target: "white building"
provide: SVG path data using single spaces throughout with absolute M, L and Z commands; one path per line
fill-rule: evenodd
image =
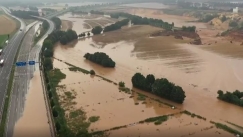
M 233 9 L 233 13 L 238 13 L 238 7 L 234 8 Z
M 38 9 L 39 16 L 43 16 L 43 13 L 41 9 Z

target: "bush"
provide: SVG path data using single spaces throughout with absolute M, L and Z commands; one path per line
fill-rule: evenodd
M 55 108 L 54 110 L 53 108 L 53 111 L 52 109 L 53 117 L 58 117 L 58 113 Z
M 230 21 L 229 26 L 234 28 L 238 27 L 238 23 L 235 21 Z
M 61 126 L 58 121 L 57 123 L 56 121 L 55 126 L 57 131 L 59 131 L 61 128 Z
M 107 54 L 100 52 L 96 52 L 93 54 L 87 53 L 84 55 L 84 59 L 85 58 L 93 62 L 101 65 L 105 67 L 113 67 L 111 68 L 115 67 L 115 63 Z
M 90 74 L 93 75 L 95 75 L 95 71 L 94 70 L 90 70 Z
M 123 82 L 119 82 L 119 87 L 125 87 L 125 83 Z
M 100 117 L 98 116 L 93 116 L 89 117 L 89 119 L 90 122 L 95 122 L 99 120 Z
M 134 87 L 147 91 L 160 97 L 162 97 L 173 101 L 179 103 L 183 103 L 186 96 L 185 97 L 185 93 L 183 90 L 180 86 L 177 86 L 170 82 L 166 79 L 165 78 L 157 79 L 155 81 L 155 77 L 151 74 L 149 76 L 148 74 L 146 78 L 140 73 L 136 73 L 132 78 L 132 83 Z

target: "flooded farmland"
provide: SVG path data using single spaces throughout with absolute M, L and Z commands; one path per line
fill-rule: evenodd
M 188 118 L 183 115 L 178 118 L 173 117 L 158 127 L 153 124 L 141 124 L 125 128 L 128 136 L 138 136 L 147 135 L 143 133 L 147 127 L 155 132 L 149 133 L 149 135 L 158 136 L 160 131 L 167 131 L 166 134 L 177 134 L 171 130 L 165 130 L 170 127 L 177 131 L 183 131 L 183 135 L 201 136 L 212 135 L 216 136 L 225 135 L 229 136 L 229 134 L 221 130 L 220 131 L 209 123 L 210 120 L 221 122 L 229 121 L 242 126 L 243 121 L 239 117 L 243 113 L 243 109 L 237 106 L 217 100 L 217 93 L 218 89 L 231 91 L 243 88 L 241 77 L 243 76 L 242 69 L 242 59 L 233 55 L 237 51 L 232 49 L 231 53 L 227 52 L 227 54 L 214 47 L 216 45 L 191 45 L 187 39 L 181 40 L 170 37 L 148 37 L 153 32 L 161 29 L 148 26 L 131 26 L 118 31 L 110 32 L 97 36 L 81 39 L 74 45 L 58 46 L 55 48 L 54 61 L 54 67 L 60 69 L 67 77 L 60 84 L 65 86 L 65 90 L 60 90 L 60 96 L 66 91 L 73 91 L 76 96 L 74 102 L 73 108 L 77 109 L 81 108 L 87 113 L 87 117 L 99 116 L 99 120 L 89 126 L 89 131 L 96 131 L 109 129 L 118 126 L 127 125 L 151 117 L 169 114 L 173 114 L 184 109 L 207 118 L 208 121 L 197 121 L 197 119 Z M 138 71 L 145 75 L 149 74 L 153 74 L 158 78 L 165 78 L 182 87 L 186 93 L 186 99 L 182 106 L 154 96 L 139 90 L 133 89 L 134 93 L 128 94 L 119 91 L 118 86 L 96 77 L 92 77 L 79 72 L 70 72 L 66 64 L 57 60 L 56 58 L 87 70 L 93 70 L 98 74 L 117 83 L 121 81 L 125 82 L 125 86 L 132 89 L 131 77 Z M 90 30 L 82 24 L 90 24 L 87 26 L 106 25 L 101 21 L 95 21 L 101 18 L 92 19 L 84 17 L 74 17 L 70 14 L 59 17 L 64 20 L 70 20 L 73 24 L 73 29 L 79 33 Z M 97 52 L 104 52 L 112 58 L 117 63 L 114 69 L 102 67 L 86 60 L 83 57 L 86 52 L 92 53 Z M 173 110 L 169 107 L 155 101 L 147 99 L 142 101 L 137 100 L 137 93 L 141 93 L 149 97 L 155 98 L 176 106 L 178 109 Z M 115 131 L 110 131 L 110 136 L 118 136 L 125 132 L 123 128 Z M 196 132 L 189 133 L 187 129 L 193 128 Z M 186 123 L 181 122 L 177 123 L 182 119 L 186 119 Z M 209 128 L 206 132 L 201 132 L 204 128 Z M 202 28 L 206 28 L 203 24 L 199 24 Z M 224 46 L 225 51 L 230 47 Z M 197 127 L 194 123 L 200 123 Z M 179 25 L 183 25 L 178 22 Z M 140 130 L 137 132 L 133 131 Z

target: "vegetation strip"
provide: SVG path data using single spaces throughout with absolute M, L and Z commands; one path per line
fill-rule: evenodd
M 174 115 L 182 113 L 183 112 L 178 112 L 180 113 L 176 113 L 165 115 L 155 117 L 151 117 L 134 123 L 133 124 L 138 124 L 149 123 L 154 123 L 155 125 L 159 125 L 168 120 L 170 116 L 174 116 Z M 104 133 L 108 131 L 117 130 L 123 128 L 130 127 L 128 126 L 133 125 L 131 124 L 127 124 L 129 125 L 125 125 L 111 128 L 106 130 L 101 131 L 97 131 L 90 133 L 93 135 L 103 135 Z
M 10 101 L 11 95 L 12 87 L 14 76 L 15 71 L 15 67 L 14 65 L 11 69 L 11 72 L 9 78 L 7 91 L 5 100 L 4 104 L 4 108 L 2 113 L 2 117 L 0 125 L 0 135 L 1 137 L 4 136 L 4 135 L 6 131 L 5 131 L 7 116 L 8 116 L 7 113 L 8 115 L 9 104 L 11 100 Z M 22 40 L 21 41 L 16 54 L 14 60 L 15 63 L 17 60 L 18 55 L 22 44 L 23 40 L 27 33 L 28 32 L 26 32 Z M 32 26 L 29 30 L 33 27 L 34 26 Z
M 237 90 L 231 93 L 231 92 L 226 91 L 226 93 L 225 93 L 221 90 L 220 90 L 216 93 L 218 93 L 218 97 L 217 98 L 223 101 L 237 105 L 243 107 L 243 92 L 241 92 Z
M 231 128 L 226 125 L 219 123 L 213 122 L 215 121 L 210 121 L 210 123 L 214 124 L 216 127 L 224 130 L 228 132 L 233 134 L 238 135 L 241 137 L 243 137 L 243 133 L 240 132 L 236 130 Z

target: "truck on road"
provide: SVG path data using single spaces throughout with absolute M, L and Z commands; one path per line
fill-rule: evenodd
M 1 59 L 0 62 L 0 66 L 3 66 L 4 62 L 4 59 Z

